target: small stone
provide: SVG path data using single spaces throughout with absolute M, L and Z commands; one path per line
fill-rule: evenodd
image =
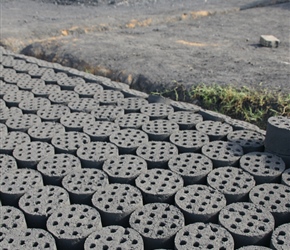
M 277 48 L 279 46 L 280 42 L 281 41 L 274 36 L 272 35 L 261 35 L 260 40 L 260 44 L 263 46 L 268 47 L 272 47 Z

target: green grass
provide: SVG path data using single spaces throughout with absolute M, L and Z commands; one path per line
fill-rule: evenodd
M 228 115 L 234 118 L 250 122 L 257 125 L 262 128 L 266 128 L 267 119 L 272 116 L 282 115 L 283 116 L 290 116 L 290 94 L 284 94 L 280 92 L 273 92 L 263 89 L 257 90 L 244 87 L 238 89 L 231 86 L 224 86 L 214 85 L 208 86 L 204 84 L 201 84 L 187 89 L 181 86 L 178 86 L 172 89 L 165 90 L 157 93 L 152 93 L 173 99 L 179 101 L 184 101 L 192 103 L 198 103 L 201 107 Z

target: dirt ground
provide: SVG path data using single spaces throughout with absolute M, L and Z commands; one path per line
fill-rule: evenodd
M 188 87 L 198 83 L 243 86 L 258 88 L 266 88 L 272 91 L 279 91 L 290 94 L 290 43 L 289 39 L 290 17 L 290 2 L 285 0 L 237 0 L 233 1 L 223 0 L 129 0 L 100 0 L 1 0 L 1 17 L 0 44 L 11 50 L 88 71 L 130 84 L 132 88 L 148 92 L 171 88 L 180 85 Z M 278 48 L 260 47 L 259 42 L 260 35 L 275 35 L 282 42 Z

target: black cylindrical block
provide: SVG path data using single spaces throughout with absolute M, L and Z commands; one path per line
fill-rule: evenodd
M 96 209 L 86 205 L 69 205 L 61 208 L 51 214 L 47 221 L 47 228 L 50 233 L 55 237 L 57 246 L 58 249 L 67 250 L 76 250 L 83 249 L 84 243 L 86 238 L 92 233 L 96 231 L 102 227 L 101 219 L 100 215 Z
M 190 224 L 181 229 L 176 235 L 175 240 L 175 249 L 178 250 L 206 249 L 217 249 L 230 250 L 234 249 L 234 240 L 231 234 L 224 228 L 218 224 L 197 222 L 197 223 Z
M 26 220 L 29 228 L 39 228 L 46 229 L 46 222 L 48 217 L 54 212 L 58 210 L 61 206 L 70 205 L 69 195 L 66 190 L 60 187 L 54 186 L 45 186 L 41 187 L 36 187 L 29 190 L 20 198 L 19 203 L 19 207 L 25 214 Z
M 37 166 L 37 170 L 42 173 L 44 184 L 46 185 L 50 185 L 61 186 L 62 178 L 71 172 L 77 170 L 81 169 L 81 164 L 80 160 L 76 156 L 69 154 L 57 154 L 47 157 L 39 162 Z
M 98 231 L 91 234 L 86 240 L 84 246 L 84 250 L 88 250 L 111 249 L 125 249 L 144 250 L 144 245 L 143 240 L 141 236 L 138 232 L 133 229 L 129 228 L 124 228 L 120 226 L 114 226 L 108 226 L 98 230 Z
M 242 156 L 240 160 L 240 167 L 244 170 L 248 172 L 252 175 L 253 175 L 257 184 L 270 183 L 280 183 L 281 177 L 282 174 L 285 169 L 285 164 L 283 160 L 279 157 L 273 154 L 265 152 L 252 152 Z
M 257 186 L 252 189 L 249 195 L 250 201 L 255 204 L 260 205 L 264 207 L 271 212 L 275 219 L 275 225 L 276 227 L 284 223 L 290 223 L 290 187 L 282 184 L 270 183 L 266 183 Z
M 50 156 L 54 154 L 54 147 L 48 143 L 44 142 L 37 141 L 33 142 L 23 143 L 15 147 L 14 152 L 13 150 L 13 155 L 17 161 L 18 167 L 21 168 L 31 168 L 36 169 L 37 164 L 43 159 Z
M 174 206 L 164 203 L 151 203 L 153 204 L 148 204 L 134 211 L 130 217 L 130 226 L 142 235 L 144 241 L 145 249 L 151 250 L 158 248 L 174 248 L 174 238 L 177 232 L 184 227 L 184 217 L 180 210 Z
M 114 156 L 118 156 L 118 150 L 117 146 L 111 143 L 107 142 L 90 142 L 79 147 L 77 151 L 77 155 L 81 161 L 84 168 L 96 168 L 101 169 L 104 162 L 107 159 Z
M 138 147 L 136 154 L 142 158 L 145 159 L 148 165 L 148 168 L 167 168 L 168 165 L 168 161 L 173 157 L 178 154 L 178 150 L 176 146 L 168 142 L 155 141 L 151 141 Z
M 103 225 L 107 226 L 110 225 L 118 225 L 126 227 L 129 225 L 129 217 L 133 211 L 143 206 L 143 202 L 142 195 L 138 188 L 135 187 L 128 184 L 110 184 L 96 191 L 92 198 L 92 202 L 93 206 L 97 208 L 101 215 Z
M 41 174 L 37 171 L 32 169 L 12 169 L 1 174 L 1 184 L 0 195 L 1 201 L 3 205 L 8 205 L 18 207 L 18 202 L 20 197 L 29 190 L 34 187 L 43 186 L 43 182 Z
M 137 156 L 136 156 L 129 154 L 128 155 L 124 155 L 114 156 L 106 160 L 103 165 L 102 169 L 107 173 L 109 177 L 110 183 L 117 183 L 130 184 L 134 185 L 135 183 L 135 179 L 142 173 L 146 172 L 147 168 L 147 164 L 145 160 Z
M 120 154 L 129 154 L 129 153 L 133 154 L 135 153 L 137 148 L 142 144 L 147 143 L 149 140 L 148 135 L 144 132 L 140 130 L 134 129 L 124 129 L 122 130 L 116 131 L 111 134 L 109 138 L 109 141 L 117 146 Z
M 79 169 L 69 172 L 62 180 L 62 185 L 68 192 L 70 196 L 71 203 L 78 204 L 82 204 L 91 205 L 91 199 L 93 194 L 98 190 L 104 187 L 109 184 L 108 177 L 102 170 L 96 169 Z
M 141 190 L 145 204 L 156 202 L 163 202 L 171 204 L 175 203 L 174 202 L 174 197 L 175 193 L 183 187 L 183 180 L 181 176 L 169 170 L 163 169 L 151 169 L 139 175 L 135 182 L 137 187 Z
M 272 214 L 262 206 L 247 202 L 237 202 L 229 205 L 222 209 L 219 215 L 219 223 L 229 231 L 232 235 L 235 241 L 235 247 L 238 248 L 244 246 L 251 245 L 255 245 L 268 246 L 270 242 L 271 235 L 274 228 L 274 218 Z
M 196 185 L 190 185 L 181 189 L 176 193 L 175 198 L 175 203 L 178 208 L 182 211 L 185 217 L 186 224 L 197 222 L 204 222 L 204 223 L 208 222 L 217 223 L 218 219 L 218 214 L 226 205 L 226 199 L 224 195 L 219 191 L 205 185 L 194 184 Z
M 235 202 L 249 202 L 249 193 L 256 183 L 253 176 L 246 172 L 241 169 L 232 167 L 222 167 L 213 170 L 209 173 L 207 177 L 207 181 L 208 185 L 224 194 L 227 200 L 227 205 Z

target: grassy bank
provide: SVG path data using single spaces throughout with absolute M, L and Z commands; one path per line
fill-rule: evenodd
M 165 90 L 157 93 L 152 93 L 180 101 L 184 101 L 192 103 L 197 103 L 204 108 L 219 112 L 230 116 L 234 118 L 250 122 L 257 125 L 262 128 L 266 128 L 267 119 L 272 116 L 282 115 L 290 117 L 290 94 L 284 94 L 280 92 L 273 92 L 263 89 L 257 90 L 244 87 L 239 89 L 229 86 L 223 86 L 215 85 L 207 86 L 202 84 L 186 89 L 180 85 L 172 89 Z

